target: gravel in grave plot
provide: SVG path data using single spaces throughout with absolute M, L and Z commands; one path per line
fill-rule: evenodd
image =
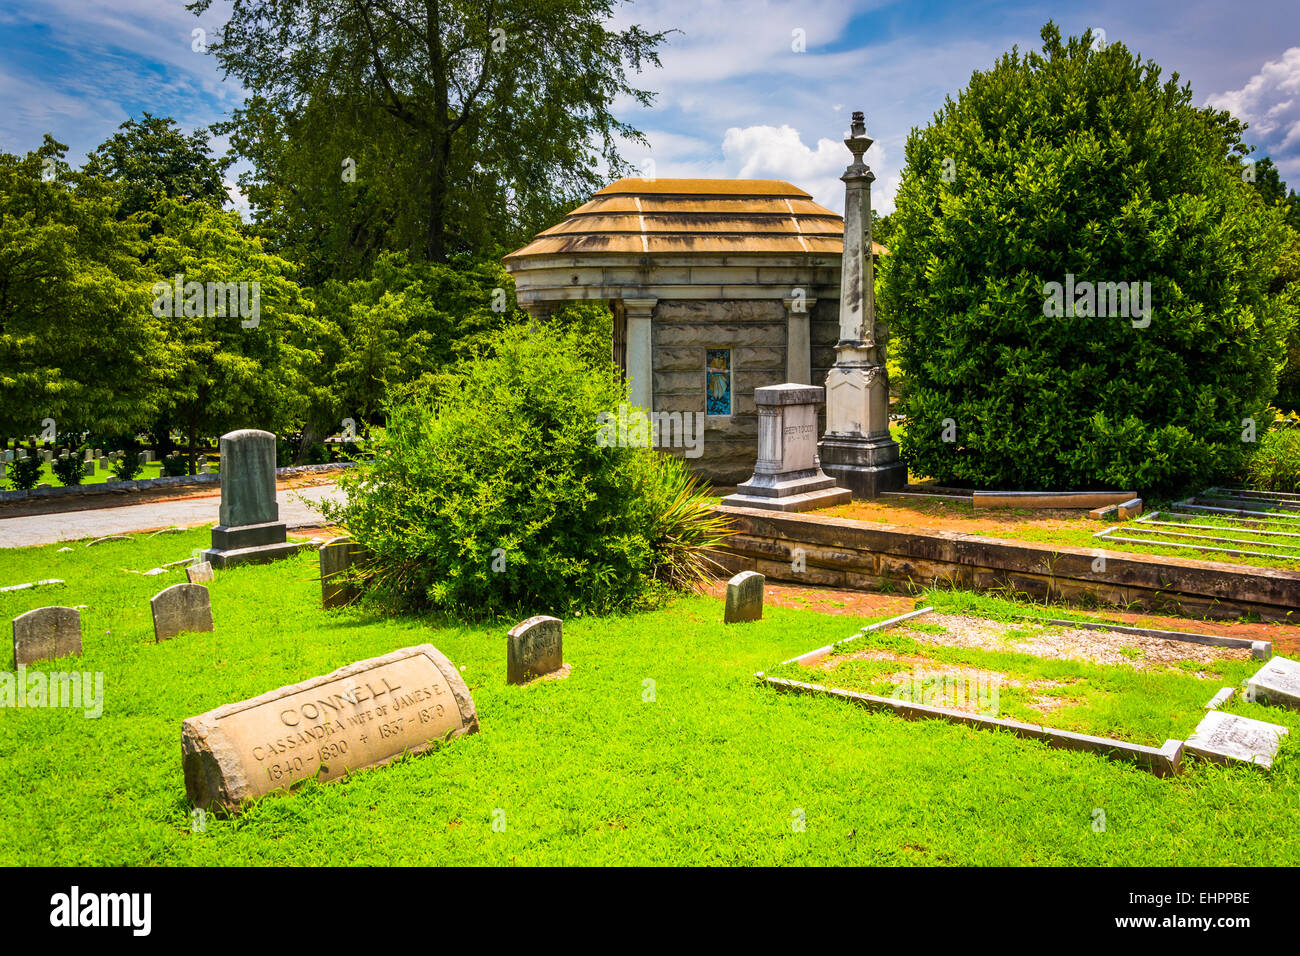
M 1002 622 L 967 616 L 931 613 L 916 619 L 916 623 L 941 627 L 944 631 L 914 630 L 904 625 L 897 629 L 920 643 L 938 646 L 972 648 L 994 651 L 1012 651 L 1049 659 L 1077 660 L 1103 664 L 1128 664 L 1137 669 L 1174 666 L 1184 661 L 1208 664 L 1224 660 L 1250 660 L 1250 648 L 1231 648 L 1110 631 L 1045 624 L 1030 621 Z

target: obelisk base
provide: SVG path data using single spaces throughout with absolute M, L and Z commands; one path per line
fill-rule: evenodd
M 899 458 L 899 444 L 888 437 L 875 439 L 827 435 L 818 446 L 822 470 L 842 488 L 847 488 L 852 494 L 853 499 L 877 498 L 882 492 L 899 490 L 907 484 L 907 467 Z
M 296 554 L 305 544 L 287 541 L 287 526 L 280 521 L 265 524 L 244 526 L 233 528 L 221 526 L 214 527 L 212 533 L 212 547 L 202 552 L 202 559 L 211 563 L 214 568 L 220 569 L 242 564 L 265 563 Z

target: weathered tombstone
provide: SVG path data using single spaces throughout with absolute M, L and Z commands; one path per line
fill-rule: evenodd
M 82 471 L 83 477 L 93 477 L 94 473 L 94 461 L 84 461 Z
M 206 587 L 196 584 L 185 583 L 172 586 L 160 592 L 151 599 L 151 605 L 156 641 L 160 642 L 186 632 L 213 632 L 213 625 L 209 593 Z
M 274 434 L 246 428 L 223 435 L 220 440 L 221 467 L 220 472 L 221 500 L 218 525 L 212 530 L 212 547 L 203 552 L 203 558 L 219 569 L 242 563 L 262 563 L 295 554 L 301 545 L 287 542 L 287 527 L 279 518 L 275 479 L 276 451 Z
M 204 561 L 199 563 L 189 565 L 186 569 L 187 579 L 190 584 L 205 584 L 214 581 L 214 574 L 212 566 L 209 562 Z
M 357 588 L 346 581 L 346 574 L 364 549 L 349 536 L 338 536 L 327 541 L 319 547 L 319 565 L 323 608 L 343 607 L 357 598 Z
M 562 620 L 548 616 L 534 616 L 519 624 L 510 631 L 507 637 L 507 682 L 513 684 L 524 684 L 534 677 L 542 676 L 563 668 L 562 637 Z
M 443 741 L 479 731 L 476 711 L 470 692 L 454 665 L 432 645 L 424 644 L 348 665 L 329 674 L 222 707 L 182 722 L 182 759 L 187 795 L 195 807 L 237 810 L 243 801 L 309 778 L 327 782 L 362 768 L 384 764 L 405 753 L 419 753 Z
M 728 581 L 724 614 L 724 623 L 731 623 L 758 620 L 762 618 L 765 576 L 752 570 L 739 573 Z
M 1281 737 L 1289 732 L 1286 727 L 1233 714 L 1218 709 L 1207 713 L 1186 741 L 1185 750 L 1214 762 L 1227 764 L 1236 761 L 1250 763 L 1269 770 L 1280 745 Z
M 853 496 L 849 490 L 836 487 L 835 480 L 822 471 L 818 454 L 818 409 L 825 395 L 822 386 L 787 384 L 755 388 L 754 398 L 758 419 L 758 453 L 753 476 L 738 487 L 735 493 L 721 499 L 724 505 L 790 512 L 804 511 L 849 502 Z
M 68 607 L 56 606 L 34 609 L 12 620 L 14 667 L 30 664 L 36 661 L 82 654 L 82 634 L 79 610 Z
M 1283 657 L 1273 657 L 1258 671 L 1247 680 L 1247 696 L 1251 699 L 1300 711 L 1300 663 Z

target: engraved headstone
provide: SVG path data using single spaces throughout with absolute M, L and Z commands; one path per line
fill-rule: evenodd
M 182 722 L 182 761 L 187 795 L 195 807 L 237 810 L 242 802 L 311 777 L 324 783 L 362 768 L 385 764 L 404 753 L 420 753 L 439 742 L 479 731 L 473 698 L 455 666 L 433 646 L 426 643 L 346 666 L 329 674 L 222 707 Z
M 202 554 L 217 569 L 243 563 L 261 563 L 292 555 L 299 550 L 300 544 L 287 542 L 287 527 L 279 518 L 275 480 L 276 450 L 274 436 L 269 432 L 247 429 L 224 434 L 220 440 L 221 465 L 220 470 L 221 500 L 218 525 L 212 529 L 212 546 Z
M 345 580 L 345 576 L 363 550 L 361 546 L 349 536 L 338 536 L 327 541 L 319 548 L 319 565 L 323 607 L 330 608 L 345 606 L 357 598 L 357 588 Z
M 737 487 L 736 492 L 721 499 L 725 505 L 791 512 L 811 510 L 849 502 L 852 497 L 850 490 L 835 487 L 835 480 L 823 473 L 818 456 L 818 409 L 825 393 L 822 387 L 788 383 L 755 388 L 754 398 L 758 421 L 758 451 L 753 477 Z
M 214 580 L 214 573 L 212 565 L 207 560 L 196 564 L 192 564 L 186 567 L 186 571 L 188 583 L 198 585 L 210 583 Z
M 186 632 L 213 632 L 213 625 L 209 593 L 206 587 L 196 584 L 185 583 L 172 586 L 160 592 L 150 600 L 156 640 L 160 642 Z
M 1300 710 L 1300 662 L 1282 657 L 1273 657 L 1258 671 L 1247 680 L 1247 695 L 1249 699 L 1256 700 L 1272 705 Z
M 1207 713 L 1185 744 L 1186 751 L 1218 763 L 1247 762 L 1269 770 L 1279 748 L 1281 736 L 1289 732 L 1286 727 L 1233 714 L 1218 709 Z
M 535 616 L 519 624 L 510 631 L 507 638 L 507 682 L 513 684 L 525 683 L 533 677 L 542 676 L 563 668 L 562 637 L 562 623 L 559 619 L 548 616 Z
M 82 654 L 82 637 L 80 613 L 75 608 L 57 606 L 34 609 L 12 620 L 14 667 L 30 664 L 36 661 Z
M 727 585 L 724 615 L 724 623 L 730 623 L 761 620 L 763 608 L 763 592 L 765 581 L 764 575 L 754 571 L 745 571 L 739 573 L 729 580 Z

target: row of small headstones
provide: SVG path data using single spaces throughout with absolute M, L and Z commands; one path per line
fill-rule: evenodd
M 82 654 L 82 626 L 79 608 L 53 606 L 34 609 L 12 620 L 14 667 L 39 661 Z M 156 594 L 150 601 L 156 641 L 161 642 L 186 632 L 213 632 L 213 623 L 209 593 L 205 583 L 213 580 L 212 566 L 207 561 L 186 568 L 189 583 L 175 585 Z
M 82 626 L 79 608 L 55 606 L 34 609 L 12 620 L 14 666 L 82 653 Z M 189 583 L 174 585 L 156 594 L 150 601 L 156 641 L 160 642 L 188 632 L 212 632 L 214 628 L 209 591 L 205 585 L 214 579 L 211 563 L 203 562 L 186 567 Z M 508 633 L 507 645 L 507 682 L 522 683 L 563 669 L 562 622 L 555 617 L 537 616 L 520 623 Z M 355 597 L 354 585 L 331 582 L 365 552 L 349 538 L 334 538 L 319 549 L 323 605 L 328 608 L 349 604 Z
M 85 451 L 83 474 L 86 478 L 94 475 L 97 465 L 99 470 L 106 471 L 115 463 L 121 460 L 125 453 L 121 451 L 113 451 L 106 455 L 99 449 Z M 17 460 L 24 460 L 27 456 L 27 450 L 20 448 L 5 450 L 0 458 L 0 475 L 3 475 L 6 465 Z M 66 450 L 54 450 L 46 448 L 39 450 L 44 463 L 52 463 L 56 458 L 61 460 L 68 458 L 70 453 Z M 140 452 L 140 464 L 151 464 L 158 460 L 152 450 L 145 450 Z M 197 473 L 204 474 L 211 473 L 211 465 L 205 460 L 200 463 Z

